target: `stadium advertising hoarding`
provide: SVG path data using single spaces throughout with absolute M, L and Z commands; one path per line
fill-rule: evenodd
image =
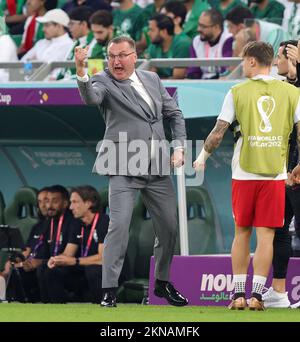
M 171 273 L 170 280 L 176 284 L 178 290 L 186 296 L 189 300 L 189 305 L 204 306 L 227 306 L 230 302 L 230 298 L 234 291 L 234 287 L 230 255 L 196 255 L 194 256 L 174 256 L 171 269 Z M 300 262 L 300 258 L 291 258 L 289 264 L 286 282 L 286 286 L 291 304 L 300 300 L 300 278 L 299 274 Z M 154 277 L 154 260 L 152 256 L 151 261 L 149 287 L 149 303 L 153 305 L 165 305 L 166 301 L 153 295 Z M 247 279 L 246 288 L 247 298 L 250 298 L 252 277 L 253 273 L 252 265 L 250 265 L 249 274 Z M 267 288 L 271 285 L 272 277 L 272 271 L 271 271 L 266 284 Z

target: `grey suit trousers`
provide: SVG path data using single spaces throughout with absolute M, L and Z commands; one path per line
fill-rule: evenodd
M 118 280 L 123 264 L 127 248 L 129 235 L 129 227 L 136 198 L 139 190 L 141 192 L 143 200 L 153 220 L 155 233 L 157 239 L 154 247 L 155 267 L 155 278 L 161 280 L 169 281 L 169 271 L 174 251 L 177 231 L 177 221 L 176 196 L 171 176 L 166 176 L 162 177 L 149 175 L 140 177 L 122 176 L 109 176 L 109 194 L 110 222 L 108 232 L 104 242 L 103 263 L 102 288 L 113 288 L 118 287 Z

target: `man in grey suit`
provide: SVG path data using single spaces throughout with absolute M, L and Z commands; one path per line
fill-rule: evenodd
M 75 59 L 79 91 L 85 104 L 98 106 L 103 115 L 106 125 L 105 135 L 94 168 L 97 173 L 109 175 L 109 194 L 110 222 L 108 232 L 104 242 L 102 287 L 104 294 L 101 305 L 107 307 L 116 307 L 116 290 L 127 247 L 129 234 L 129 227 L 137 193 L 140 189 L 145 204 L 154 222 L 155 234 L 157 239 L 154 247 L 155 265 L 155 295 L 166 298 L 170 305 L 182 306 L 188 303 L 187 299 L 178 292 L 169 281 L 169 271 L 174 251 L 177 230 L 176 197 L 170 174 L 170 164 L 174 167 L 180 167 L 184 162 L 184 145 L 186 137 L 185 125 L 182 113 L 175 102 L 163 86 L 157 74 L 152 72 L 135 70 L 135 65 L 137 58 L 135 43 L 131 38 L 121 36 L 111 40 L 108 45 L 108 70 L 94 76 L 90 80 L 85 71 L 85 60 L 87 56 L 87 49 L 77 48 L 75 54 Z M 174 151 L 170 161 L 163 125 L 163 118 L 168 120 L 172 131 Z

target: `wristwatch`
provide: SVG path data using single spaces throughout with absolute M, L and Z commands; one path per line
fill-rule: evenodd
M 78 266 L 80 265 L 80 259 L 78 257 L 74 260 L 76 261 L 75 265 Z

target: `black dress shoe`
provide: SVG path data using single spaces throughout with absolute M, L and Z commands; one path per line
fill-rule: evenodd
M 102 300 L 100 304 L 103 307 L 117 307 L 116 301 L 116 297 L 114 293 L 110 291 L 109 292 L 105 292 Z
M 184 306 L 188 304 L 188 300 L 175 289 L 173 285 L 169 282 L 163 282 L 161 283 L 156 283 L 154 291 L 154 294 L 158 297 L 165 298 L 168 302 L 170 305 L 177 306 Z

